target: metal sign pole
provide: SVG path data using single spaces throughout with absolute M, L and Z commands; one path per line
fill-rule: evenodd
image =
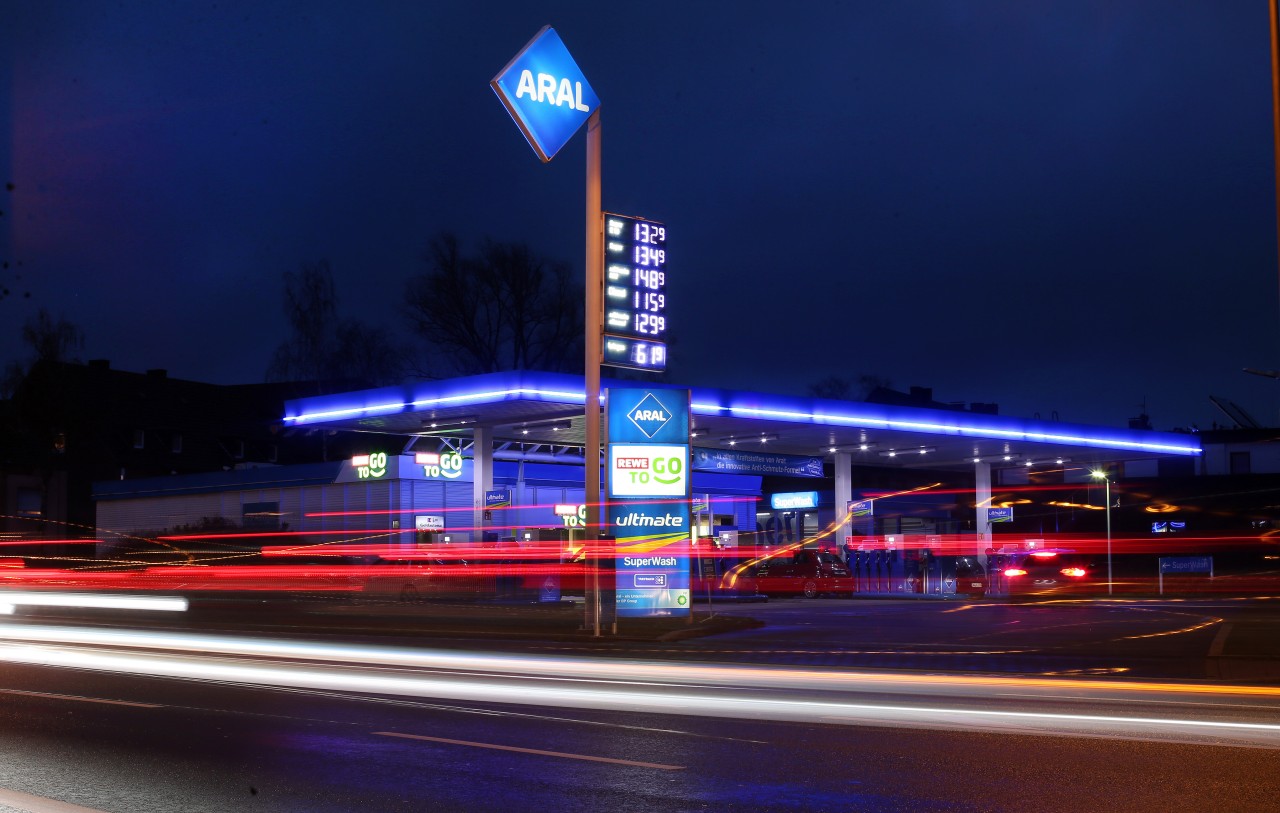
M 595 636 L 601 635 L 600 580 L 595 560 L 600 552 L 600 366 L 602 359 L 603 242 L 601 208 L 600 134 L 599 100 L 557 33 L 549 25 L 543 27 L 489 83 L 541 161 L 548 163 L 584 123 L 581 114 L 586 114 L 587 134 L 585 305 L 585 443 L 584 454 L 586 515 L 585 519 L 592 573 L 588 580 L 584 626 L 590 626 Z
M 1110 486 L 1110 480 L 1109 476 L 1104 479 L 1105 484 L 1106 512 L 1107 558 L 1108 586 L 1108 595 L 1113 595 L 1112 546 L 1111 513 Z
M 587 623 L 595 638 L 601 635 L 601 600 L 599 567 L 600 539 L 603 529 L 601 522 L 601 479 L 600 475 L 601 415 L 599 404 L 603 298 L 603 258 L 601 158 L 601 126 L 599 107 L 588 118 L 586 144 L 585 297 L 586 301 L 584 327 L 585 361 L 585 441 L 584 456 L 586 523 L 593 554 L 590 558 L 593 563 L 589 595 L 586 603 Z

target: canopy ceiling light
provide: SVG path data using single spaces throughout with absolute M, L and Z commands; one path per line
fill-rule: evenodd
M 878 452 L 880 456 L 893 458 L 900 457 L 908 457 L 914 455 L 922 455 L 937 451 L 935 447 L 911 447 L 905 448 Z
M 1060 465 L 1071 462 L 1070 458 L 1060 457 L 1051 459 L 1044 459 L 1036 461 L 1029 459 L 1025 461 L 1025 467 L 1031 467 L 1034 465 L 1048 465 L 1051 463 L 1056 465 Z
M 841 444 L 833 442 L 828 444 L 828 453 L 846 452 L 849 453 L 861 451 L 867 451 L 877 445 L 876 443 L 869 443 L 863 442 L 848 444 Z
M 567 430 L 572 428 L 572 420 L 556 420 L 558 421 L 543 422 L 523 423 L 518 427 L 518 431 L 522 434 L 528 435 L 532 430 L 545 430 L 558 431 Z
M 721 438 L 720 442 L 733 446 L 739 443 L 746 443 L 757 442 L 763 444 L 779 438 L 779 434 L 771 434 L 763 433 L 759 435 L 732 436 Z
M 427 431 L 442 429 L 455 429 L 464 426 L 475 425 L 478 421 L 478 417 L 473 415 L 453 417 L 430 418 L 422 420 L 422 430 Z

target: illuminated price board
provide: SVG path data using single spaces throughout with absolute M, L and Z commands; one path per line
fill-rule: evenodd
M 604 219 L 603 364 L 660 372 L 667 367 L 667 281 L 666 252 L 667 230 L 664 224 L 639 218 L 606 213 Z

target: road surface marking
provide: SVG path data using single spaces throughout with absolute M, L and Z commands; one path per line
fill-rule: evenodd
M 6 694 L 38 697 L 51 699 L 66 700 L 128 706 L 142 708 L 162 708 L 163 706 L 156 704 L 96 698 L 41 692 L 10 689 L 0 689 L 0 694 Z
M 466 746 L 521 753 L 600 762 L 630 766 L 651 768 L 663 770 L 683 770 L 685 766 L 679 766 L 577 754 L 484 743 L 393 732 L 372 732 L 377 735 L 456 745 Z
M 479 708 L 474 707 L 375 697 L 353 697 L 351 693 L 287 687 L 267 687 L 274 691 L 327 697 L 345 701 L 372 702 L 406 707 L 430 709 L 466 714 L 473 714 L 496 717 L 515 717 L 565 723 L 616 728 L 734 742 L 742 742 L 754 744 L 768 744 L 768 741 L 709 734 L 679 729 L 625 724 L 570 717 Z M 309 719 L 283 715 L 270 715 L 284 717 L 288 719 Z M 324 722 L 340 722 L 325 719 Z
M 1209 649 L 1208 657 L 1220 657 L 1225 647 L 1226 641 L 1233 627 L 1232 623 L 1224 622 L 1221 626 L 1214 638 Z
M 0 788 L 0 804 L 29 813 L 104 813 L 103 811 L 8 789 Z

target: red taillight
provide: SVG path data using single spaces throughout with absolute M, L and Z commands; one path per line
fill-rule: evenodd
M 1070 577 L 1082 577 L 1086 575 L 1086 570 L 1078 567 L 1069 567 L 1067 568 L 1063 568 L 1060 572 L 1062 575 Z
M 1003 575 L 1007 577 L 1012 577 L 1026 575 L 1028 571 L 1018 568 L 1008 568 L 1003 571 Z

